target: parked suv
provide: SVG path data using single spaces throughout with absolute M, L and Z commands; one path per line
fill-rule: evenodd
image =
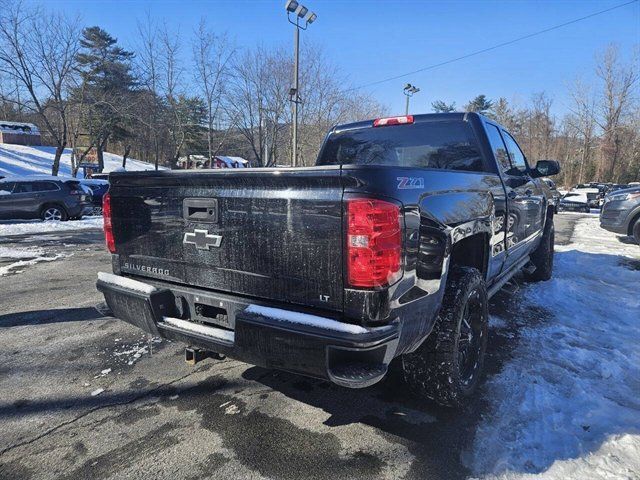
M 640 187 L 634 187 L 628 189 L 618 190 L 606 196 L 600 216 L 600 224 L 602 228 L 619 234 L 633 236 L 638 243 L 640 243 Z
M 60 220 L 77 219 L 92 212 L 92 206 L 90 198 L 90 191 L 77 180 L 48 176 L 31 176 L 29 177 L 8 177 L 0 180 L 0 219 L 23 219 L 40 218 L 44 220 Z

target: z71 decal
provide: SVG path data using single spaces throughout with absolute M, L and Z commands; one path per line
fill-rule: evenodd
M 421 177 L 397 177 L 398 185 L 397 189 L 415 189 L 424 188 L 424 179 Z

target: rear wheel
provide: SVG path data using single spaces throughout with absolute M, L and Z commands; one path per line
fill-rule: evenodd
M 47 205 L 41 209 L 41 219 L 45 221 L 65 221 L 68 219 L 68 215 L 63 207 L 56 205 Z
M 481 376 L 487 341 L 488 315 L 488 302 L 486 289 L 483 277 L 477 269 L 468 267 L 457 267 L 452 270 L 447 285 L 442 306 L 432 333 L 416 351 L 402 356 L 405 381 L 420 396 L 431 399 L 442 405 L 458 407 L 475 392 Z
M 633 228 L 633 236 L 635 240 L 639 245 L 640 243 L 640 219 L 638 219 L 635 224 Z

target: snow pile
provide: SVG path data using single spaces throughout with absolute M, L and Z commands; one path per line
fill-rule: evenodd
M 98 272 L 98 279 L 103 282 L 108 284 L 143 293 L 148 294 L 154 293 L 157 289 L 153 286 L 136 280 L 105 272 Z
M 41 248 L 36 247 L 18 248 L 4 247 L 0 245 L 0 260 L 6 259 L 18 261 L 8 263 L 0 267 L 0 277 L 1 277 L 11 274 L 18 274 L 23 272 L 22 267 L 34 265 L 37 263 L 54 261 L 69 255 L 62 254 L 58 254 L 51 256 L 45 256 L 45 251 Z
M 243 312 L 259 315 L 279 321 L 310 326 L 325 329 L 353 334 L 362 334 L 367 333 L 374 329 L 369 329 L 356 325 L 349 324 L 323 317 L 297 312 L 275 308 L 262 306 L 251 304 Z M 388 327 L 376 327 L 380 330 Z
M 55 256 L 49 257 L 40 256 L 26 260 L 20 260 L 16 262 L 0 267 L 0 277 L 5 276 L 11 273 L 17 274 L 22 272 L 25 270 L 20 270 L 20 268 L 34 265 L 41 262 L 49 262 L 54 261 L 65 256 L 61 254 L 56 254 Z
M 15 248 L 0 246 L 0 258 L 19 259 L 29 259 L 44 255 L 44 250 L 39 247 Z
M 520 335 L 513 357 L 500 374 L 493 377 L 484 387 L 491 399 L 491 411 L 478 428 L 469 465 L 474 474 L 484 478 L 530 478 L 571 479 L 640 478 L 640 250 L 637 245 L 625 245 L 614 235 L 599 228 L 597 218 L 585 218 L 577 225 L 571 245 L 556 248 L 554 276 L 550 281 L 526 286 L 519 297 L 523 309 L 542 308 L 548 312 L 539 322 L 520 325 Z
M 172 325 L 178 328 L 207 336 L 230 343 L 234 343 L 234 332 L 220 328 L 217 328 L 191 322 L 171 317 L 163 317 L 163 321 L 167 324 Z
M 50 175 L 55 153 L 55 147 L 39 146 L 30 146 L 7 144 L 0 144 L 0 176 L 26 176 L 40 174 Z M 108 173 L 122 168 L 122 156 L 104 152 L 104 159 L 105 166 L 104 173 Z M 59 176 L 71 176 L 71 149 L 65 149 L 61 158 Z M 130 171 L 153 170 L 155 165 L 128 158 L 126 170 Z
M 145 333 L 138 342 L 127 344 L 120 344 L 116 346 L 115 350 L 111 352 L 111 361 L 120 364 L 133 365 L 141 358 L 145 355 L 153 353 L 153 346 L 162 342 L 162 339 L 157 337 L 147 337 Z M 115 339 L 116 344 L 121 339 Z
M 60 222 L 54 221 L 50 221 L 44 222 L 39 220 L 25 221 L 0 221 L 0 236 L 18 235 L 42 233 L 51 233 L 78 230 L 95 229 L 103 229 L 103 221 L 102 217 L 89 217 L 81 220 Z

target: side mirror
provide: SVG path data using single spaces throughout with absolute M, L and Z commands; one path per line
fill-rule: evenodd
M 534 178 L 544 177 L 556 175 L 560 172 L 560 166 L 558 161 L 554 160 L 541 160 L 536 163 L 535 169 L 531 173 Z

